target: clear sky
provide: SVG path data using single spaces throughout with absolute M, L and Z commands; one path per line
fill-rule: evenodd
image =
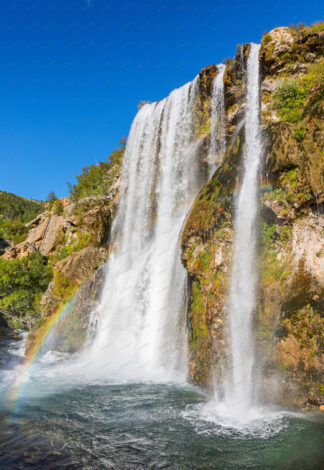
M 1 98 L 0 113 L 0 189 L 36 199 L 45 199 L 51 189 L 60 197 L 68 195 L 66 181 L 75 182 L 75 177 L 84 166 L 106 158 L 117 144 L 122 134 L 127 135 L 139 102 L 143 100 L 154 101 L 165 97 L 173 89 L 193 79 L 202 67 L 212 63 L 218 63 L 235 54 L 237 44 L 260 41 L 263 33 L 278 26 L 301 22 L 308 24 L 322 19 L 322 1 L 312 0 L 207 1 L 84 0 L 0 0 L 1 56 L 0 91 Z

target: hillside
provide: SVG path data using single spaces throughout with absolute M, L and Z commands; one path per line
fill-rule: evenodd
M 0 191 L 0 240 L 7 240 L 16 243 L 22 242 L 27 235 L 28 230 L 24 225 L 36 217 L 44 208 L 43 202 L 33 200 L 15 195 L 16 194 Z M 2 246 L 4 247 L 6 243 L 2 242 Z

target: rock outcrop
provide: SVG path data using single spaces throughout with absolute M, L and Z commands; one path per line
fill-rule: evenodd
M 324 238 L 323 221 L 324 185 L 323 134 L 324 34 L 321 28 L 277 28 L 264 36 L 260 52 L 261 84 L 261 119 L 264 147 L 264 161 L 260 194 L 260 268 L 258 292 L 258 307 L 255 316 L 256 347 L 261 379 L 260 388 L 264 398 L 291 406 L 320 405 L 323 399 L 322 373 L 323 369 L 323 350 Z M 189 305 L 189 350 L 190 376 L 193 383 L 208 385 L 215 381 L 221 382 L 228 363 L 227 303 L 230 271 L 232 262 L 234 195 L 238 188 L 241 174 L 241 159 L 244 147 L 245 67 L 249 46 L 245 45 L 232 61 L 228 62 L 224 77 L 227 126 L 226 132 L 227 148 L 222 164 L 198 196 L 187 219 L 182 235 L 182 260 L 189 273 L 190 300 Z M 206 100 L 214 77 L 205 73 L 210 83 L 205 84 Z M 286 99 L 286 89 L 293 100 Z

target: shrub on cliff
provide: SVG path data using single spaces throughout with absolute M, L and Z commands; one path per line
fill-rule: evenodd
M 274 107 L 278 112 L 281 118 L 285 121 L 294 122 L 299 120 L 302 116 L 303 107 L 305 103 L 307 90 L 306 87 L 302 87 L 294 80 L 285 80 L 278 86 L 275 92 L 274 97 Z
M 40 312 L 40 300 L 48 285 L 52 278 L 52 267 L 48 264 L 46 260 L 38 251 L 27 257 L 20 259 L 7 260 L 0 258 L 0 311 L 12 326 L 16 327 L 20 326 L 29 327 L 32 325 L 35 318 Z
M 321 59 L 320 61 L 310 65 L 307 73 L 302 78 L 291 80 L 287 79 L 280 83 L 276 89 L 273 96 L 273 106 L 277 111 L 283 121 L 296 122 L 302 119 L 306 109 L 310 114 L 318 116 L 323 116 L 324 112 L 323 108 L 324 90 L 324 59 Z
M 110 186 L 114 183 L 116 177 L 118 177 L 120 173 L 120 169 L 122 158 L 126 145 L 126 138 L 123 137 L 119 143 L 119 147 L 115 149 L 107 159 L 106 161 L 101 162 L 83 168 L 81 175 L 76 176 L 78 183 L 74 185 L 68 183 L 71 199 L 74 203 L 85 197 L 90 196 L 95 196 L 106 195 L 109 191 Z

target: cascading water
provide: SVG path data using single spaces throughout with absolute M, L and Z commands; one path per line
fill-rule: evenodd
M 246 413 L 253 403 L 253 392 L 255 384 L 255 378 L 253 373 L 254 365 L 254 344 L 252 328 L 253 315 L 256 305 L 256 286 L 257 278 L 256 243 L 257 239 L 256 233 L 258 178 L 261 156 L 261 145 L 259 107 L 259 61 L 258 57 L 260 45 L 252 44 L 247 64 L 247 96 L 245 122 L 245 133 L 246 147 L 243 162 L 243 172 L 242 185 L 238 195 L 234 225 L 235 235 L 235 241 L 229 303 L 230 339 L 232 370 L 232 379 L 227 385 L 225 391 L 225 402 L 240 414 Z
M 176 372 L 186 376 L 185 308 L 186 304 L 186 272 L 180 261 L 179 236 L 185 216 L 201 185 L 198 159 L 193 136 L 193 126 L 192 111 L 198 80 L 194 81 L 172 92 L 168 98 L 156 103 L 144 105 L 137 114 L 132 125 L 123 161 L 120 202 L 113 228 L 113 239 L 114 250 L 109 259 L 101 304 L 97 314 L 97 331 L 93 344 L 87 354 L 103 373 L 122 375 L 126 377 L 150 377 L 156 373 L 171 376 Z
M 210 177 L 221 162 L 225 152 L 226 147 L 225 134 L 225 115 L 224 92 L 224 73 L 226 68 L 224 64 L 217 65 L 218 73 L 214 80 L 212 93 L 211 106 L 210 142 L 210 146 L 208 158 Z

